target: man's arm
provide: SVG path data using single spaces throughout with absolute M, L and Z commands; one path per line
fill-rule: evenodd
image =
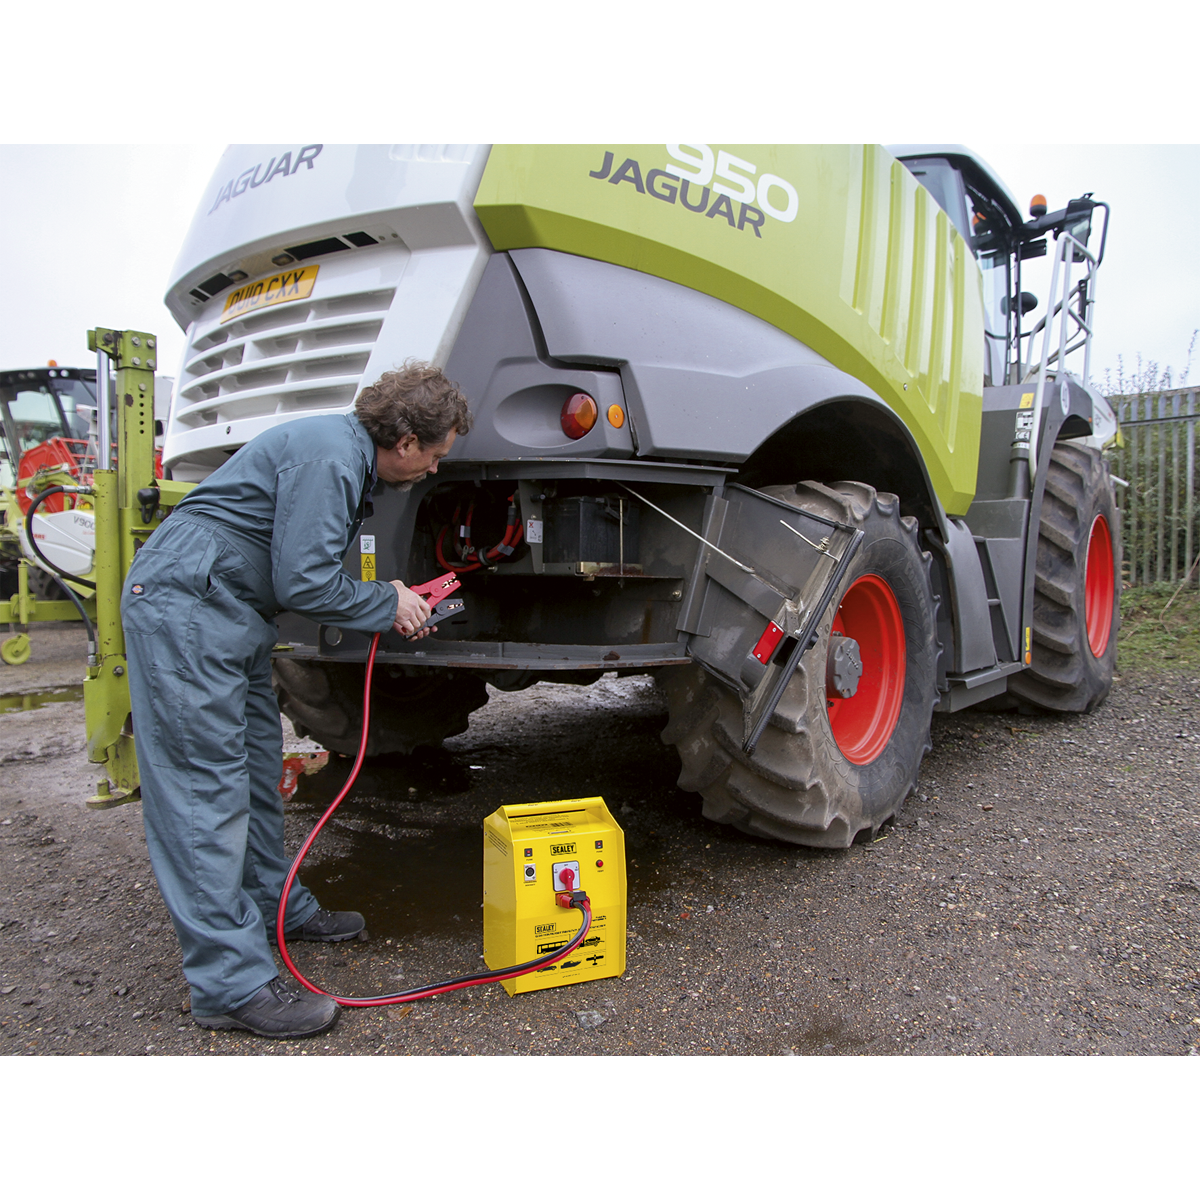
M 315 621 L 369 633 L 388 630 L 397 619 L 401 596 L 398 589 L 388 582 L 355 580 L 342 569 L 342 560 L 360 498 L 361 476 L 339 462 L 315 460 L 286 468 L 277 475 L 276 509 L 271 548 L 272 586 L 280 606 Z

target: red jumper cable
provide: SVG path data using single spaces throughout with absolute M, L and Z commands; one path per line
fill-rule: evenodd
M 321 831 L 354 785 L 364 760 L 369 729 L 371 680 L 380 634 L 374 633 L 367 657 L 364 687 L 362 732 L 357 755 L 348 778 L 339 793 L 305 840 L 291 866 L 284 884 L 277 913 L 275 930 L 279 952 L 288 969 L 300 984 L 312 993 L 328 996 L 346 1007 L 372 1007 L 405 1003 L 468 987 L 515 978 L 556 963 L 570 955 L 586 939 L 592 920 L 590 902 L 585 892 L 577 890 L 558 894 L 555 902 L 563 907 L 578 908 L 582 914 L 582 926 L 566 945 L 546 955 L 522 964 L 458 977 L 426 986 L 390 994 L 362 997 L 343 996 L 324 989 L 307 979 L 295 964 L 287 948 L 284 927 L 286 901 L 301 864 Z M 451 573 L 411 590 L 426 596 L 439 589 L 444 592 L 458 586 Z

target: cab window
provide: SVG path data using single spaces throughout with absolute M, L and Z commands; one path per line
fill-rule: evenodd
M 64 432 L 63 423 L 54 396 L 45 384 L 36 389 L 18 388 L 8 404 L 19 442 L 19 454 L 54 436 L 62 436 Z
M 970 217 L 971 235 L 968 240 L 982 273 L 986 347 L 985 356 L 985 381 L 994 386 L 1004 383 L 1010 325 L 1007 297 L 1013 292 L 1010 273 L 1012 243 L 1010 227 L 1002 212 L 983 192 L 967 184 L 964 190 Z

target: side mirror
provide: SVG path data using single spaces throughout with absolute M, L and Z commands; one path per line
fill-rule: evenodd
M 1037 307 L 1038 301 L 1037 297 L 1028 291 L 1022 291 L 1018 297 L 1014 297 L 1011 301 L 1006 298 L 1001 301 L 1001 309 L 1006 317 L 1011 309 L 1019 307 L 1020 314 L 1023 316 Z
M 1095 206 L 1090 199 L 1091 192 L 1082 197 L 1069 202 L 1066 208 L 1064 230 L 1083 246 L 1087 245 L 1090 236 L 1093 210 Z M 1073 251 L 1073 261 L 1077 263 L 1085 261 L 1085 255 L 1077 246 Z

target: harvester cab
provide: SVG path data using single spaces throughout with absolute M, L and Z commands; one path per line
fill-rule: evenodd
M 12 488 L 23 475 L 32 473 L 21 469 L 25 456 L 52 442 L 59 446 L 58 455 L 68 451 L 75 457 L 81 457 L 86 449 L 89 409 L 94 411 L 94 371 L 50 366 L 43 368 L 0 372 L 0 487 Z
M 52 363 L 45 368 L 0 372 L 0 480 L 6 579 L 0 595 L 9 596 L 18 558 L 23 555 L 30 567 L 29 578 L 35 594 L 44 598 L 59 595 L 61 590 L 45 570 L 65 572 L 67 576 L 90 576 L 94 566 L 95 533 L 91 502 L 86 493 L 64 492 L 46 497 L 28 519 L 36 497 L 50 488 L 88 486 L 97 467 L 100 427 L 94 369 L 64 368 Z M 161 449 L 163 420 L 169 407 L 172 379 L 160 377 L 156 378 L 156 474 L 161 474 Z M 108 426 L 115 429 L 117 420 L 115 388 L 109 386 Z
M 95 411 L 94 371 L 50 365 L 40 368 L 0 372 L 0 551 L 3 573 L 0 597 L 6 599 L 19 588 L 19 560 L 38 561 L 25 529 L 25 519 L 35 494 L 49 486 L 85 482 L 91 471 L 87 466 L 89 415 Z M 60 495 L 51 498 L 35 518 L 35 537 L 47 544 L 55 562 L 70 573 L 85 574 L 91 570 L 94 538 L 89 516 L 82 510 L 77 517 L 64 512 L 73 502 Z M 58 595 L 59 589 L 45 572 L 35 567 L 27 576 L 36 596 L 47 598 Z
M 986 344 L 984 386 L 1025 383 L 1039 367 L 1034 339 L 1059 321 L 1054 333 L 1066 332 L 1065 343 L 1050 355 L 1049 365 L 1063 365 L 1068 355 L 1089 349 L 1095 293 L 1095 274 L 1104 257 L 1109 207 L 1089 193 L 1070 201 L 1063 209 L 1048 213 L 1045 197 L 1036 195 L 1030 205 L 1030 220 L 1026 220 L 1011 192 L 986 162 L 962 146 L 897 146 L 887 147 L 930 192 L 970 247 L 982 273 Z M 1063 287 L 1056 289 L 1051 281 L 1050 314 L 1029 325 L 1021 320 L 1040 305 L 1039 297 L 1023 289 L 1023 263 L 1048 256 L 1049 238 L 1055 242 L 1054 268 L 1059 268 L 1065 248 L 1070 264 L 1084 264 L 1082 276 L 1071 283 L 1068 272 L 1062 272 Z M 1096 252 L 1088 249 L 1097 210 L 1102 212 Z M 1091 363 L 1080 356 L 1076 373 L 1086 384 Z

